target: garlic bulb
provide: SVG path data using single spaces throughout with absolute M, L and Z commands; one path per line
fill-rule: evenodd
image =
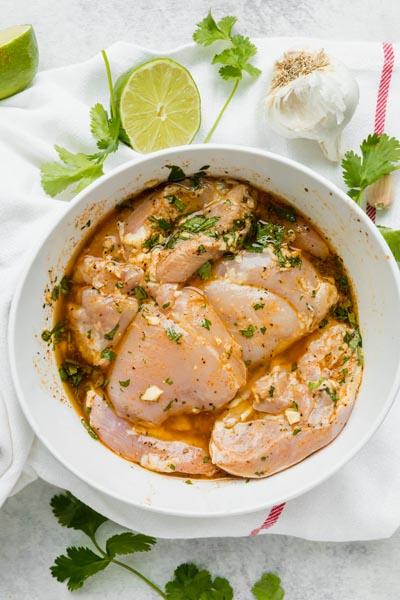
M 323 50 L 313 51 L 300 50 L 285 53 L 282 60 L 275 62 L 272 81 L 266 99 L 267 115 L 271 128 L 283 136 L 289 138 L 306 138 L 318 141 L 325 155 L 329 160 L 338 161 L 341 157 L 341 138 L 343 129 L 353 116 L 359 97 L 359 88 L 354 76 L 344 64 L 328 56 Z

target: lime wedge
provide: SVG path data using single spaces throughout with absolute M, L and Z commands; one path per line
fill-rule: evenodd
M 124 74 L 116 81 L 115 90 L 122 127 L 121 138 L 139 152 L 146 153 L 169 147 L 190 143 L 198 132 L 201 120 L 201 103 L 198 89 L 189 71 L 178 63 L 169 59 L 164 58 L 152 60 Z
M 17 93 L 27 87 L 33 79 L 37 71 L 38 63 L 38 47 L 33 27 L 30 25 L 17 25 L 0 31 L 0 100 Z

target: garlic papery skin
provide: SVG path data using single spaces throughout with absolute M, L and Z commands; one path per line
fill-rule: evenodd
M 270 127 L 276 132 L 286 138 L 303 138 L 315 140 L 319 143 L 324 154 L 330 161 L 339 161 L 342 156 L 341 139 L 343 130 L 352 118 L 359 100 L 359 88 L 355 77 L 343 63 L 329 56 L 322 50 L 312 51 L 294 50 L 284 54 L 283 58 L 275 63 L 273 77 L 266 98 L 266 113 Z
M 394 193 L 393 184 L 393 178 L 391 174 L 384 175 L 378 180 L 367 188 L 367 201 L 369 205 L 379 210 L 387 208 L 392 205 Z

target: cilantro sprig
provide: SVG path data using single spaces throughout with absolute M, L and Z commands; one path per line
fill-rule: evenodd
M 214 19 L 210 10 L 207 16 L 198 24 L 193 36 L 194 41 L 201 45 L 209 46 L 218 41 L 227 43 L 227 47 L 221 52 L 215 55 L 211 64 L 220 64 L 219 73 L 224 80 L 233 81 L 234 85 L 228 98 L 218 115 L 210 131 L 203 142 L 209 142 L 225 111 L 232 99 L 245 73 L 252 77 L 257 77 L 262 72 L 248 61 L 258 52 L 256 46 L 252 44 L 249 38 L 239 34 L 232 34 L 233 28 L 237 21 L 237 17 L 229 16 L 224 17 L 217 22 Z
M 120 119 L 117 113 L 115 101 L 110 68 L 107 56 L 103 49 L 102 54 L 105 64 L 110 94 L 111 116 L 101 103 L 97 103 L 90 110 L 90 129 L 93 136 L 97 141 L 96 143 L 98 151 L 92 154 L 74 153 L 59 145 L 54 146 L 59 157 L 62 162 L 48 162 L 41 165 L 41 184 L 47 194 L 54 197 L 66 189 L 76 184 L 72 191 L 75 195 L 95 180 L 104 174 L 103 165 L 108 155 L 116 151 L 119 145 Z
M 359 206 L 363 207 L 363 195 L 366 188 L 374 183 L 384 176 L 400 169 L 400 141 L 394 137 L 390 137 L 386 134 L 378 134 L 374 133 L 369 135 L 360 145 L 361 155 L 357 154 L 352 150 L 346 152 L 342 161 L 343 178 L 349 189 L 348 194 Z M 400 230 L 394 230 L 390 228 L 378 226 L 379 230 L 389 246 L 396 260 L 400 262 Z
M 86 546 L 68 547 L 65 554 L 58 556 L 50 569 L 52 576 L 61 582 L 66 582 L 69 591 L 75 591 L 81 588 L 88 579 L 113 564 L 137 576 L 164 600 L 233 600 L 234 596 L 232 587 L 226 578 L 218 577 L 213 578 L 208 570 L 198 568 L 195 564 L 189 563 L 180 564 L 175 570 L 173 577 L 165 586 L 165 591 L 132 566 L 115 557 L 150 551 L 157 541 L 153 537 L 127 531 L 113 535 L 106 540 L 105 547 L 100 546 L 96 538 L 99 527 L 109 520 L 73 496 L 70 491 L 53 497 L 51 501 L 52 510 L 60 525 L 82 531 L 91 541 L 96 551 Z M 257 600 L 282 600 L 284 593 L 280 585 L 280 578 L 270 573 L 264 573 L 261 578 L 252 588 L 252 593 Z

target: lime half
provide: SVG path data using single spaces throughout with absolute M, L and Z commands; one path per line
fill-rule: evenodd
M 189 71 L 178 63 L 169 59 L 163 58 L 150 61 L 122 75 L 115 84 L 115 90 L 122 127 L 122 139 L 139 152 L 146 153 L 169 147 L 190 143 L 198 132 L 201 120 L 201 103 L 198 89 Z
M 0 31 L 0 99 L 3 99 L 16 93 L 22 90 L 30 84 L 36 74 L 38 65 L 38 47 L 33 27 L 30 25 L 17 25 Z

